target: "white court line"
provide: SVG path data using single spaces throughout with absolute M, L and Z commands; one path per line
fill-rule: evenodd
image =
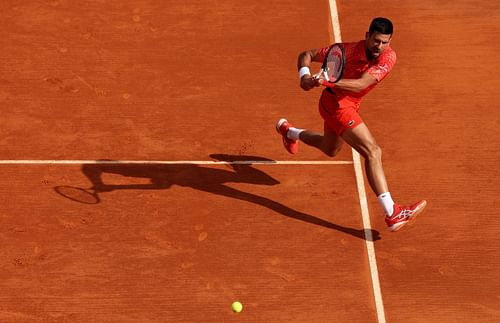
M 360 156 L 353 148 L 352 150 L 353 158 L 357 184 L 363 223 L 364 231 L 370 269 L 373 290 L 377 315 L 378 322 L 382 323 L 386 322 L 378 272 L 375 251 L 371 229 L 371 225 L 365 188 Z M 337 7 L 336 0 L 329 0 L 332 25 L 334 34 L 334 42 L 342 42 L 341 36 L 341 32 Z
M 114 165 L 122 164 L 125 165 L 130 164 L 153 165 L 179 165 L 184 164 L 207 165 L 252 165 L 256 164 L 267 165 L 348 165 L 353 164 L 353 161 L 286 161 L 264 160 L 249 160 L 227 161 L 219 161 L 181 160 L 175 161 L 149 160 L 0 160 L 0 165 L 74 165 L 91 164 Z

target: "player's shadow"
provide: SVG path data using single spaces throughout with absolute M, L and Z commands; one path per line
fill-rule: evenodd
M 116 190 L 137 189 L 146 190 L 151 189 L 156 190 L 169 188 L 173 185 L 186 187 L 252 203 L 265 207 L 290 218 L 346 233 L 365 240 L 365 230 L 345 227 L 293 209 L 283 204 L 265 197 L 239 190 L 225 185 L 225 183 L 242 183 L 271 186 L 279 184 L 280 182 L 247 162 L 252 161 L 273 163 L 275 161 L 264 158 L 252 156 L 237 156 L 221 154 L 213 154 L 209 156 L 218 161 L 232 162 L 226 165 L 227 170 L 220 167 L 211 167 L 195 164 L 128 164 L 110 163 L 86 164 L 82 165 L 82 171 L 92 184 L 92 189 L 98 194 Z M 127 177 L 149 179 L 150 183 L 140 184 L 108 185 L 103 182 L 102 177 L 104 173 L 117 174 Z M 379 232 L 375 230 L 369 230 L 368 237 L 371 232 L 372 241 L 379 240 Z M 238 165 L 238 161 L 246 162 Z

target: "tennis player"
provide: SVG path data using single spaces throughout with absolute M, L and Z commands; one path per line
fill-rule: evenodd
M 282 136 L 284 146 L 291 155 L 297 153 L 299 140 L 310 146 L 316 147 L 327 155 L 333 157 L 338 153 L 345 142 L 357 151 L 365 160 L 365 170 L 371 189 L 376 195 L 386 215 L 385 220 L 391 231 L 397 231 L 422 211 L 426 205 L 426 201 L 422 200 L 412 205 L 404 206 L 395 203 L 391 197 L 383 170 L 381 157 L 382 153 L 373 136 L 359 114 L 360 103 L 363 97 L 388 75 L 396 62 L 396 54 L 390 46 L 393 33 L 393 24 L 389 19 L 379 17 L 372 20 L 364 40 L 354 42 L 342 43 L 345 49 L 346 63 L 343 77 L 332 87 L 325 87 L 319 100 L 319 112 L 324 121 L 324 130 L 323 134 L 309 130 L 297 128 L 285 119 L 280 119 L 276 124 L 276 129 Z M 310 67 L 312 62 L 323 62 L 329 46 L 323 48 L 304 51 L 298 56 L 298 65 L 301 89 L 308 91 L 319 86 L 321 81 L 311 76 Z

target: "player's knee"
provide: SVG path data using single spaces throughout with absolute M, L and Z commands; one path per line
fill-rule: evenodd
M 329 157 L 335 157 L 336 153 L 335 151 L 329 150 L 323 150 L 323 151 L 325 154 L 326 155 Z
M 323 147 L 322 151 L 328 156 L 330 157 L 334 157 L 340 152 L 341 148 L 339 147 L 329 148 Z
M 368 145 L 367 157 L 366 155 L 367 158 L 381 160 L 382 156 L 382 149 L 375 143 Z

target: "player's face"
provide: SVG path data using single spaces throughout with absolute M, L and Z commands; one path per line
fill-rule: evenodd
M 367 33 L 366 36 L 366 51 L 368 59 L 371 60 L 378 58 L 387 47 L 389 46 L 392 35 L 390 34 L 382 34 L 376 31 L 371 34 Z

